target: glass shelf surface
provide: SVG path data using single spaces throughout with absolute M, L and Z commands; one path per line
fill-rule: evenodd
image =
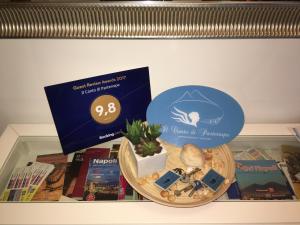
M 6 160 L 0 171 L 0 193 L 2 193 L 14 168 L 25 167 L 30 162 L 35 162 L 37 155 L 42 155 L 58 153 L 62 153 L 62 151 L 58 137 L 34 136 L 30 137 L 19 137 L 13 148 L 11 149 L 10 154 Z M 252 149 L 256 149 L 261 150 L 270 157 L 278 162 L 282 162 L 282 145 L 300 147 L 300 144 L 294 136 L 256 136 L 239 136 L 229 143 L 227 144 L 232 152 L 235 159 L 239 159 L 240 155 Z M 95 146 L 101 148 L 112 148 L 112 145 L 121 143 L 121 138 Z M 216 201 L 240 201 L 242 200 L 228 199 L 227 193 L 226 193 Z M 79 201 L 63 196 L 60 201 L 63 202 L 82 202 L 84 201 Z M 146 199 L 140 200 L 134 199 L 136 200 L 122 200 L 118 202 L 137 201 L 147 201 Z M 292 200 L 270 200 L 273 201 L 298 201 L 297 196 Z M 74 153 L 68 155 L 68 162 L 72 161 Z M 96 201 L 100 203 L 104 201 Z

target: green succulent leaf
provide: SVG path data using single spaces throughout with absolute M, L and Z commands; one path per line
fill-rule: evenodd
M 126 121 L 126 125 L 127 133 L 122 132 L 123 135 L 127 138 L 135 145 L 139 144 L 140 142 L 140 138 L 144 137 L 143 136 L 143 124 L 141 120 L 136 120 L 138 121 L 133 121 L 131 125 L 128 121 Z
M 154 155 L 157 151 L 158 146 L 153 142 L 147 142 L 142 146 L 143 152 L 143 156 L 146 156 L 150 155 L 150 156 Z
M 161 134 L 161 125 L 155 124 L 150 124 L 152 125 L 145 126 L 145 135 L 148 140 L 153 141 L 157 139 Z

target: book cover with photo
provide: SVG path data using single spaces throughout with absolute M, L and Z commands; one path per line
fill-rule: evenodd
M 72 162 L 68 163 L 65 176 L 65 180 L 64 184 L 63 193 L 65 196 L 71 197 L 72 194 L 76 183 L 77 178 L 79 175 L 80 168 L 83 161 L 83 159 L 84 153 L 78 152 L 79 153 L 75 153 L 73 158 Z
M 96 158 L 92 158 L 89 162 L 89 166 L 87 175 L 84 189 L 83 200 L 87 201 L 108 200 L 118 200 L 119 189 L 120 183 L 119 184 L 120 178 L 120 171 L 119 164 L 117 159 L 112 159 L 108 158 L 106 159 Z
M 299 146 L 283 145 L 281 146 L 282 150 L 282 157 L 284 161 L 285 161 L 287 166 L 288 172 L 292 181 L 292 184 L 297 197 L 300 198 L 300 148 Z
M 282 146 L 282 157 L 286 163 L 288 167 L 288 170 L 290 174 L 292 181 L 300 183 L 300 147 L 295 146 L 283 145 Z
M 241 195 L 241 199 L 246 200 L 272 200 L 279 199 L 277 200 L 286 199 L 293 199 L 293 194 L 288 186 L 288 182 L 286 178 L 281 171 L 277 165 L 276 161 L 272 160 L 236 160 L 236 177 L 237 181 L 240 191 Z
M 57 154 L 39 155 L 36 160 L 38 162 L 44 163 L 48 163 L 54 165 L 54 169 L 48 176 L 41 185 L 37 192 L 34 196 L 32 200 L 33 201 L 58 201 L 62 195 L 63 191 L 64 181 L 65 177 L 65 173 L 67 166 L 67 156 L 61 153 Z
M 72 195 L 71 195 L 73 198 L 82 199 L 84 191 L 84 187 L 88 170 L 89 166 L 89 163 L 90 159 L 95 158 L 108 158 L 110 153 L 110 149 L 108 148 L 90 148 L 88 149 L 87 149 L 83 156 L 83 161 L 81 164 L 78 177 L 77 176 L 76 182 Z

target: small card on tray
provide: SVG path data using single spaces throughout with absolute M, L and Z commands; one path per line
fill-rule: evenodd
M 172 171 L 169 171 L 166 173 L 157 180 L 155 181 L 155 185 L 164 190 L 167 190 L 169 188 L 181 178 L 181 176 Z
M 218 189 L 221 185 L 224 182 L 225 178 L 214 170 L 212 169 L 210 169 L 208 173 L 203 177 L 202 182 L 204 184 L 209 188 L 214 191 L 217 191 Z

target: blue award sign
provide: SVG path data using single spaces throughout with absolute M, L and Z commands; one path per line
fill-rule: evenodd
M 194 144 L 200 147 L 205 148 L 215 147 L 227 143 L 239 134 L 244 124 L 244 116 L 243 111 L 237 101 L 227 94 L 219 90 L 213 88 L 202 86 L 181 86 L 166 91 L 157 96 L 149 105 L 147 111 L 147 121 L 151 124 L 162 124 L 162 132 L 161 139 L 180 147 L 188 143 Z
M 130 121 L 135 120 L 146 120 L 146 109 L 151 100 L 151 96 L 149 76 L 149 71 L 147 67 L 118 72 L 60 84 L 45 87 L 45 90 L 63 151 L 66 154 L 85 148 L 111 140 L 122 136 L 121 131 L 125 130 L 126 120 Z

